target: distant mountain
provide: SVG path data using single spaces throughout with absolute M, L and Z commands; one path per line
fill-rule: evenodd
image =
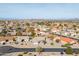
M 47 21 L 45 20 L 52 21 L 75 21 L 76 22 L 77 21 L 78 23 L 79 19 L 79 18 L 75 18 L 65 19 L 24 19 L 12 18 L 0 18 L 0 20 L 20 20 L 33 21 L 45 21 L 43 20 Z

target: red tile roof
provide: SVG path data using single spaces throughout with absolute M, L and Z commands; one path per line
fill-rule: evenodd
M 61 37 L 61 40 L 65 42 L 70 43 L 74 41 L 73 39 L 64 37 Z

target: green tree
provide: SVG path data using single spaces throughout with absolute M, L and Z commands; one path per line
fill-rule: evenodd
M 3 29 L 1 33 L 0 34 L 0 35 L 5 36 L 7 35 L 7 30 L 5 29 Z
M 73 49 L 71 47 L 67 47 L 67 49 L 65 51 L 66 54 L 73 54 Z
M 36 36 L 36 33 L 35 32 L 31 32 L 31 36 L 34 37 Z
M 31 25 L 27 22 L 26 25 L 29 26 Z
M 37 52 L 39 52 L 39 54 L 45 50 L 41 47 L 38 47 L 34 50 Z
M 69 47 L 74 44 L 67 43 L 67 44 L 62 45 L 62 47 Z
M 16 36 L 22 36 L 22 33 L 19 31 L 17 31 Z
M 58 39 L 56 39 L 56 43 L 59 43 L 61 41 Z

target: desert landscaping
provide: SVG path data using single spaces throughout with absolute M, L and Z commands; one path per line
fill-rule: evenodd
M 75 55 L 75 56 L 79 55 L 79 21 L 71 21 L 65 20 L 67 21 L 63 21 L 43 20 L 39 21 L 38 19 L 38 21 L 32 20 L 9 20 L 3 21 L 5 20 L 0 20 L 0 55 L 4 55 L 8 56 L 6 55 L 21 56 L 46 56 L 61 55 Z M 11 47 L 13 48 L 10 48 Z

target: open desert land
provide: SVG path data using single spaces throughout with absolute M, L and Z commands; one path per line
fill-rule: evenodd
M 58 55 L 70 55 L 68 56 L 75 55 L 75 56 L 79 55 L 79 22 L 77 19 L 76 21 L 70 20 L 69 21 L 67 20 L 58 21 L 52 20 L 54 21 L 48 20 L 37 20 L 39 21 L 31 20 L 0 20 L 0 55 L 4 55 L 9 56 L 7 55 L 12 56 L 10 55 L 17 56 L 41 56 L 39 55 L 43 56 L 47 56 L 51 55 L 49 56 Z

